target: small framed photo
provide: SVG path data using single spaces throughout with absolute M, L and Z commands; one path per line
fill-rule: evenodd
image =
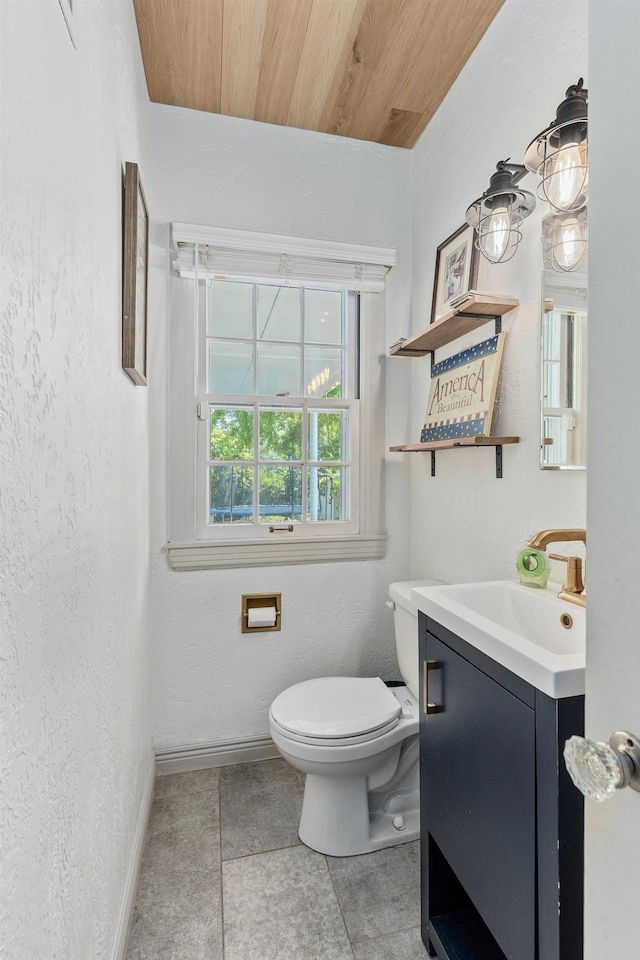
M 431 324 L 452 309 L 452 302 L 474 288 L 477 282 L 478 264 L 478 252 L 474 244 L 474 228 L 466 224 L 457 230 L 441 244 L 437 248 L 431 316 Z
M 123 214 L 123 304 L 122 327 L 122 365 L 125 372 L 136 385 L 147 385 L 147 271 L 148 249 L 148 215 L 144 194 L 137 164 L 128 162 L 125 166 Z

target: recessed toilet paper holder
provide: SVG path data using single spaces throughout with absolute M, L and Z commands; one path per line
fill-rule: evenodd
M 241 633 L 281 631 L 281 593 L 271 593 L 269 594 L 242 594 L 242 616 Z

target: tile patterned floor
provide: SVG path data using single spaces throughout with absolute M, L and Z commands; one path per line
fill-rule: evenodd
M 300 844 L 297 833 L 303 790 L 303 777 L 281 759 L 157 777 L 126 960 L 424 960 L 427 956 L 419 934 L 419 852 L 417 841 L 362 856 L 339 858 L 323 856 Z

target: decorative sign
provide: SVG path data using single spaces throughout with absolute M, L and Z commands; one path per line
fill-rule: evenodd
M 501 332 L 490 339 L 438 363 L 433 365 L 430 390 L 424 426 L 421 435 L 421 442 L 452 439 L 476 435 L 489 436 L 499 374 L 505 334 Z

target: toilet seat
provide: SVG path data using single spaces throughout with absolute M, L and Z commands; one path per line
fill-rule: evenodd
M 358 743 L 377 738 L 396 726 L 402 710 L 400 703 L 380 678 L 329 677 L 305 681 L 288 688 L 273 701 L 270 712 L 270 719 L 285 737 L 304 743 L 324 745 Z

